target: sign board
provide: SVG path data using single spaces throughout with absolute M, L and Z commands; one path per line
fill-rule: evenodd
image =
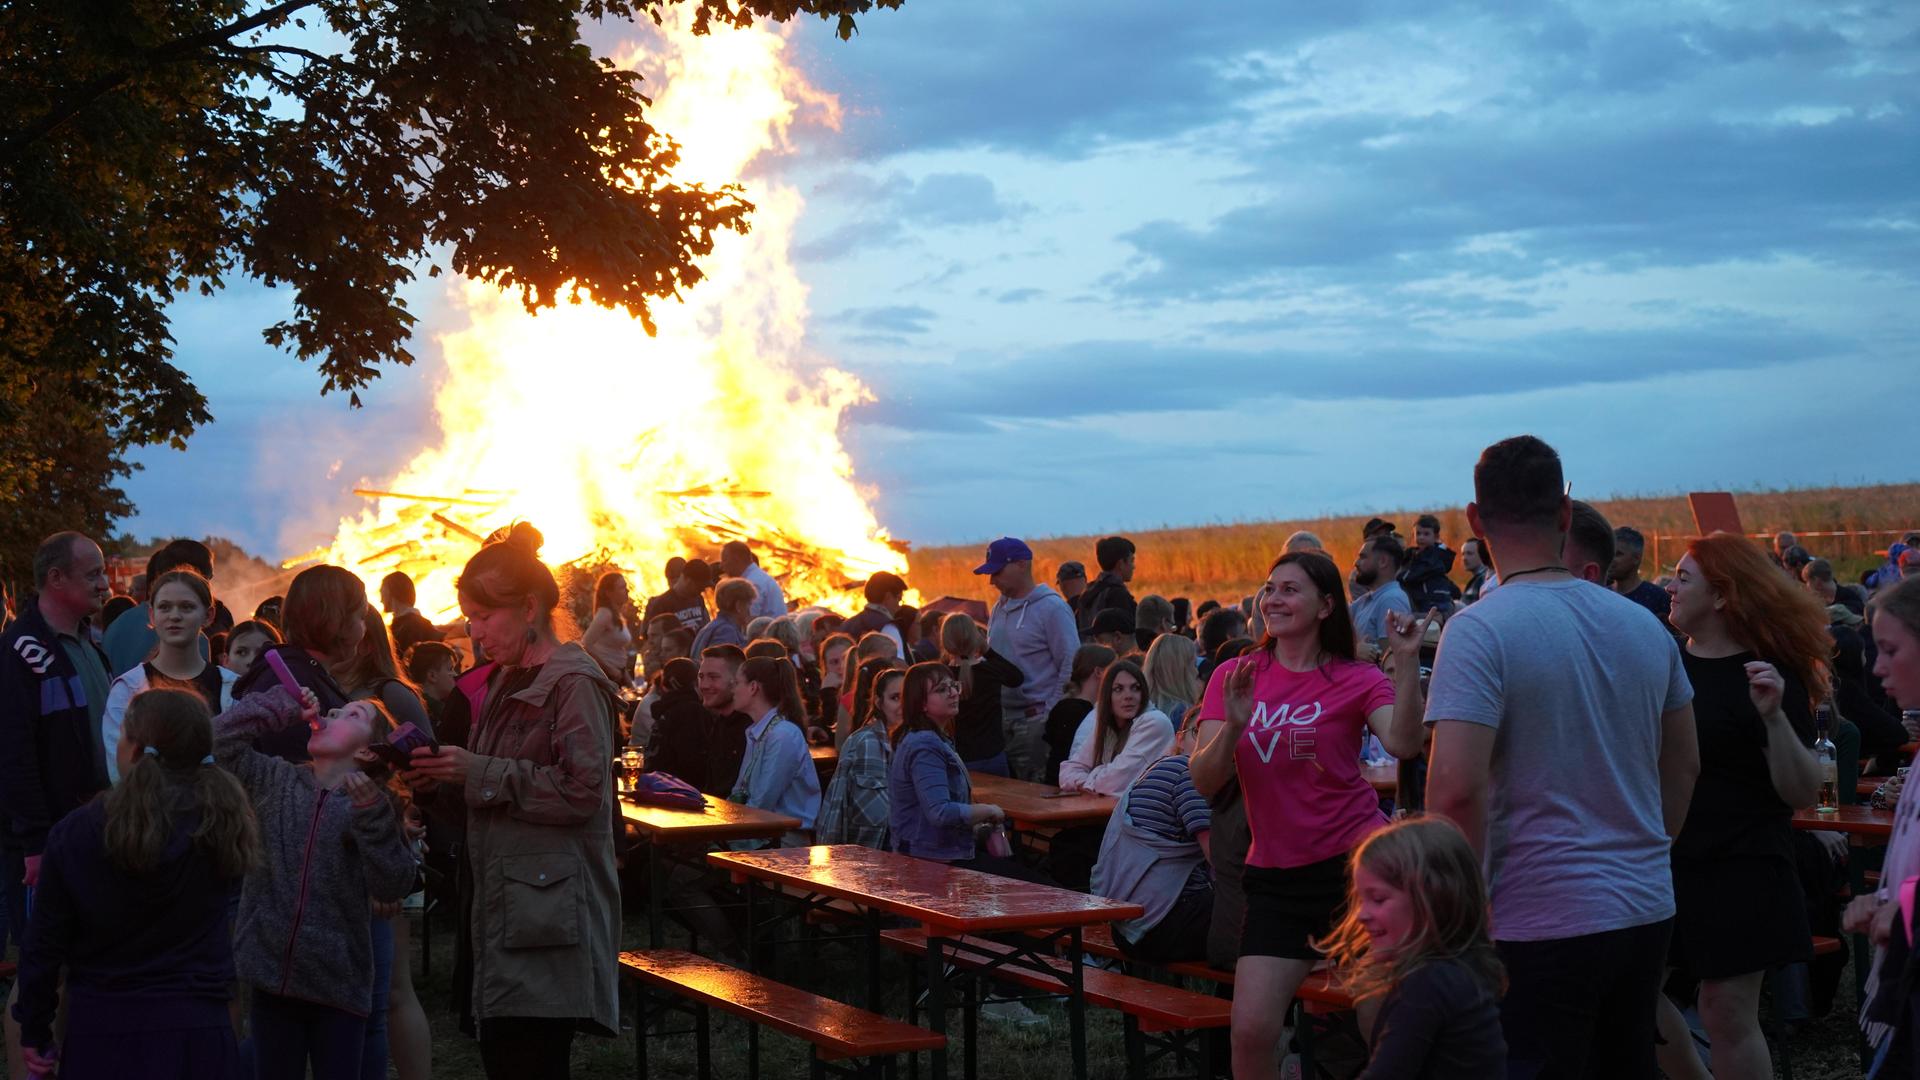
M 1727 492 L 1692 492 L 1687 497 L 1698 535 L 1703 537 L 1722 531 L 1738 535 L 1744 535 L 1734 496 Z

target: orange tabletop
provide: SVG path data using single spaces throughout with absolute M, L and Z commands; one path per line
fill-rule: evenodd
M 741 839 L 771 839 L 800 828 L 800 821 L 791 817 L 708 796 L 702 810 L 683 810 L 648 804 L 639 804 L 621 797 L 622 816 L 653 841 L 669 843 L 683 841 L 707 843 Z
M 836 763 L 839 755 L 838 749 L 831 745 L 810 745 L 809 754 L 817 766 L 824 763 Z
M 1113 797 L 1084 793 L 1062 794 L 1059 788 L 986 773 L 970 772 L 971 801 L 998 805 L 1004 810 L 1015 827 L 1020 829 L 1057 828 L 1081 825 L 1105 825 L 1117 803 Z
M 1138 905 L 956 867 L 856 845 L 837 845 L 708 854 L 708 859 L 738 880 L 753 879 L 815 895 L 833 897 L 924 924 L 933 932 L 950 935 L 1033 928 L 1052 929 L 1141 917 L 1145 910 Z
M 1797 829 L 1817 831 L 1835 831 L 1863 837 L 1884 839 L 1890 837 L 1894 818 L 1894 811 L 1876 809 L 1863 805 L 1840 806 L 1834 811 L 1823 813 L 1810 809 L 1796 811 L 1792 818 L 1792 826 Z
M 1361 774 L 1378 793 L 1393 795 L 1398 791 L 1398 766 L 1394 764 L 1375 766 L 1361 766 Z

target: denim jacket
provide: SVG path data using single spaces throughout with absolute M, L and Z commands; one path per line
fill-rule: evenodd
M 908 733 L 894 749 L 888 777 L 892 841 L 895 852 L 936 861 L 959 861 L 975 857 L 975 833 L 970 822 L 971 789 L 967 769 L 950 741 L 930 730 L 918 730 Z

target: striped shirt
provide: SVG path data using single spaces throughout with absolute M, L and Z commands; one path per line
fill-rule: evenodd
M 1169 755 L 1151 765 L 1130 790 L 1126 807 L 1132 822 L 1141 829 L 1170 840 L 1196 842 L 1197 835 L 1210 830 L 1210 807 L 1198 793 L 1191 779 L 1189 758 L 1185 755 Z M 1203 861 L 1196 866 L 1183 891 L 1210 888 L 1207 864 Z

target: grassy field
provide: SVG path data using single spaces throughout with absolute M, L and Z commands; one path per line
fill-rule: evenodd
M 1137 571 L 1130 589 L 1136 597 L 1150 594 L 1231 600 L 1252 593 L 1290 534 L 1301 529 L 1317 534 L 1335 560 L 1347 566 L 1357 553 L 1362 525 L 1373 515 L 1395 522 L 1402 536 L 1411 539 L 1415 517 L 1430 511 L 1442 520 L 1444 540 L 1456 550 L 1468 534 L 1464 507 L 1397 509 L 1337 517 L 1158 529 L 1128 533 L 1138 546 Z M 1866 487 L 1742 493 L 1736 496 L 1745 531 L 1770 534 L 1785 528 L 1807 536 L 1804 542 L 1815 554 L 1834 558 L 1838 572 L 1851 580 L 1904 531 L 1920 527 L 1920 483 Z M 1695 527 L 1684 495 L 1604 500 L 1594 504 L 1616 525 L 1631 525 L 1648 536 L 1648 576 L 1678 560 Z M 907 580 L 927 599 L 948 595 L 992 602 L 994 594 L 986 579 L 972 574 L 984 551 L 987 536 L 975 545 L 915 548 Z M 1079 560 L 1095 573 L 1094 536 L 1027 539 L 1036 554 L 1036 573 L 1049 582 L 1060 561 Z M 1817 533 L 1870 533 L 1864 536 L 1821 536 Z

